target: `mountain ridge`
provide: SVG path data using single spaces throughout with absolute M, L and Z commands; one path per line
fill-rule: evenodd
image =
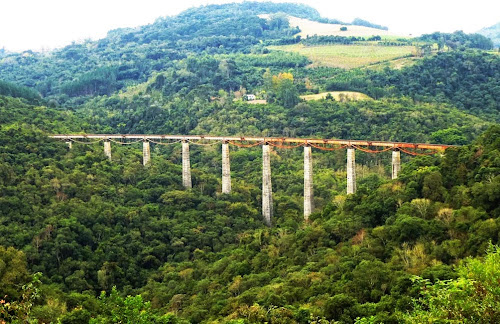
M 498 22 L 498 23 L 491 26 L 482 28 L 482 29 L 477 32 L 478 33 L 491 39 L 496 47 L 500 47 L 500 22 Z

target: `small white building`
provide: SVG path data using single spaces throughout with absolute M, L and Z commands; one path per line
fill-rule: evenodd
M 246 97 L 247 100 L 250 101 L 256 100 L 256 96 L 253 94 L 247 94 Z

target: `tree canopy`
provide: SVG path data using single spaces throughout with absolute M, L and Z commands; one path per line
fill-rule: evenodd
M 298 30 L 288 24 L 287 14 L 330 23 L 306 5 L 246 2 L 195 8 L 139 28 L 114 30 L 101 40 L 76 43 L 49 53 L 0 53 L 0 105 L 0 323 L 21 323 L 398 323 L 463 321 L 493 323 L 499 319 L 498 265 L 500 232 L 500 195 L 499 56 L 486 50 L 485 38 L 460 33 L 424 35 L 415 46 L 426 46 L 426 57 L 404 57 L 413 63 L 401 68 L 366 67 L 349 70 L 311 65 L 311 60 L 297 53 L 285 53 L 267 45 L 288 43 L 300 46 L 363 42 L 375 46 L 397 46 L 414 42 L 407 39 L 393 41 L 329 36 L 296 37 Z M 346 195 L 346 149 L 326 151 L 313 148 L 314 209 L 307 223 L 303 218 L 303 149 L 270 148 L 273 185 L 273 227 L 267 227 L 262 218 L 262 148 L 230 146 L 232 193 L 221 194 L 221 144 L 190 143 L 193 189 L 186 190 L 182 184 L 182 155 L 180 143 L 151 143 L 151 164 L 143 167 L 141 142 L 113 141 L 111 161 L 103 152 L 102 142 L 75 140 L 71 147 L 48 136 L 56 133 L 147 134 L 195 134 L 321 138 L 452 144 L 443 154 L 402 155 L 402 169 L 397 179 L 391 179 L 391 152 L 373 153 L 356 151 L 357 192 Z M 341 91 L 316 100 L 300 99 L 326 91 Z M 359 91 L 367 94 L 357 99 L 342 91 Z M 247 94 L 254 94 L 259 101 L 244 101 Z

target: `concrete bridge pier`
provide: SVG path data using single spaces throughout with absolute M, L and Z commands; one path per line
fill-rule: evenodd
M 273 212 L 272 191 L 271 173 L 270 162 L 270 148 L 267 143 L 262 146 L 263 157 L 262 180 L 262 212 L 265 224 L 270 227 L 272 224 L 271 220 Z
M 398 177 L 398 175 L 401 169 L 400 152 L 398 149 L 392 151 L 392 179 L 397 179 Z
M 151 159 L 150 144 L 150 142 L 146 140 L 144 140 L 143 143 L 143 165 L 146 166 L 150 163 Z
M 312 161 L 311 146 L 304 146 L 304 217 L 305 221 L 308 221 L 309 217 L 313 210 L 313 168 Z
M 104 140 L 104 153 L 107 158 L 111 161 L 112 157 L 111 156 L 111 143 L 108 138 L 108 140 Z
M 356 184 L 355 163 L 355 150 L 352 146 L 347 149 L 347 194 L 354 194 L 356 191 Z
M 192 187 L 192 182 L 190 166 L 190 161 L 189 144 L 187 141 L 183 141 L 182 144 L 182 176 L 183 184 L 184 188 L 189 189 L 193 188 Z
M 229 194 L 231 191 L 231 181 L 230 168 L 229 149 L 229 145 L 227 142 L 223 142 L 222 147 L 222 193 L 225 194 Z

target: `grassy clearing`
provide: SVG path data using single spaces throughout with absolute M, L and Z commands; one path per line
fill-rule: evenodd
M 128 98 L 132 98 L 137 95 L 140 95 L 146 93 L 147 87 L 149 84 L 149 82 L 145 82 L 143 83 L 127 87 L 119 92 L 118 95 L 121 99 Z
M 329 93 L 333 96 L 335 100 L 340 101 L 349 101 L 372 100 L 372 98 L 365 94 L 359 92 L 345 91 L 334 91 L 332 92 L 325 92 L 317 94 L 300 96 L 300 99 L 301 98 L 307 101 L 324 99 L 327 95 Z
M 251 104 L 267 104 L 267 101 L 263 99 L 255 99 L 257 100 L 246 101 L 246 103 Z
M 305 46 L 302 44 L 293 44 L 295 45 L 271 46 L 270 49 L 286 51 L 287 52 L 296 52 L 307 57 L 313 62 L 311 67 L 323 66 L 349 69 L 372 65 L 376 63 L 384 62 L 402 58 L 406 56 L 411 55 L 415 52 L 415 46 L 380 46 L 372 44 L 354 45 L 336 45 Z
M 382 36 L 391 35 L 389 31 L 372 28 L 368 27 L 351 25 L 329 24 L 289 16 L 290 26 L 297 26 L 301 29 L 300 36 L 304 37 L 316 35 L 321 36 L 326 35 L 349 36 L 364 36 L 366 37 L 378 35 Z M 348 27 L 346 31 L 339 31 L 342 26 Z
M 395 39 L 403 35 L 397 35 L 389 31 L 368 27 L 351 25 L 331 24 L 317 22 L 292 16 L 288 16 L 290 26 L 298 26 L 301 31 L 298 35 L 304 37 L 316 35 L 321 36 L 329 35 L 344 36 L 358 36 L 367 37 L 379 35 L 384 38 L 388 37 L 391 39 Z M 270 14 L 262 14 L 258 16 L 265 19 L 269 19 Z M 344 26 L 347 27 L 347 31 L 341 31 L 340 28 Z

